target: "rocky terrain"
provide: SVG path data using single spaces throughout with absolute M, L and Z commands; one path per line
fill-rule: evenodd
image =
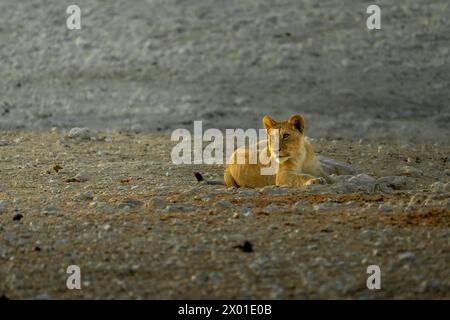
M 334 171 L 337 182 L 330 185 L 316 185 L 304 190 L 270 186 L 260 189 L 230 188 L 195 181 L 194 172 L 200 172 L 209 181 L 220 179 L 223 171 L 221 165 L 173 165 L 169 159 L 173 145 L 165 134 L 142 134 L 79 130 L 64 131 L 55 129 L 42 133 L 0 132 L 0 296 L 7 299 L 116 298 L 149 299 L 301 299 L 326 298 L 378 299 L 385 298 L 410 299 L 450 299 L 450 279 L 448 270 L 450 258 L 450 146 L 443 144 L 398 144 L 367 140 L 313 140 L 328 172 Z M 77 265 L 81 268 L 82 290 L 67 290 L 68 265 Z M 368 265 L 378 265 L 381 270 L 381 290 L 368 290 L 366 285 Z
M 54 0 L 30 1 L 0 0 L 0 299 L 71 299 L 75 298 L 190 299 L 316 299 L 341 298 L 364 299 L 450 299 L 450 185 L 450 89 L 450 3 L 446 0 L 359 1 L 305 0 L 144 0 L 122 1 L 78 0 L 70 3 Z M 223 165 L 174 165 L 171 161 L 170 133 L 177 128 L 191 129 L 194 120 L 203 120 L 203 128 L 260 128 L 264 113 L 279 121 L 297 113 L 305 115 L 307 136 L 312 137 L 325 169 L 335 177 L 335 184 L 312 186 L 305 190 L 274 187 L 245 190 L 197 181 L 193 173 L 200 172 L 207 181 L 221 180 Z M 382 10 L 382 30 L 366 29 L 367 6 L 376 3 Z M 66 29 L 67 5 L 76 3 L 81 9 L 81 30 Z M 66 269 L 69 265 L 79 265 L 82 275 L 82 290 L 68 290 Z M 382 289 L 371 291 L 366 286 L 368 265 L 380 266 Z

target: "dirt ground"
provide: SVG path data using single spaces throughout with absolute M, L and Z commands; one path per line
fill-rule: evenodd
M 208 298 L 277 299 L 353 298 L 358 299 L 407 298 L 450 299 L 450 164 L 450 59 L 450 4 L 448 0 L 398 0 L 394 1 L 326 0 L 140 0 L 126 1 L 76 0 L 81 9 L 81 30 L 66 29 L 67 2 L 54 0 L 30 1 L 0 0 L 0 298 L 19 299 L 105 298 L 162 299 Z M 312 186 L 306 190 L 281 188 L 239 189 L 197 182 L 193 174 L 198 171 L 209 181 L 222 179 L 222 165 L 174 165 L 170 160 L 170 133 L 177 128 L 191 129 L 194 120 L 203 120 L 203 128 L 260 128 L 264 113 L 280 121 L 298 112 L 306 118 L 306 134 L 313 138 L 317 153 L 351 166 L 353 170 L 340 172 L 335 184 Z M 382 30 L 368 31 L 366 25 L 368 5 L 376 3 L 382 10 Z M 82 290 L 67 290 L 67 266 L 78 265 L 82 273 Z M 380 266 L 382 290 L 367 290 L 367 266 Z M 67 132 L 74 127 L 90 128 L 92 134 L 68 139 Z
M 200 172 L 208 179 L 220 179 L 223 167 L 219 165 L 172 165 L 170 159 L 172 144 L 169 136 L 161 134 L 137 134 L 100 131 L 88 139 L 69 139 L 66 133 L 55 129 L 50 132 L 33 133 L 19 132 L 0 132 L 0 296 L 11 299 L 111 298 L 154 299 L 284 299 L 343 298 L 366 299 L 396 298 L 450 299 L 450 204 L 449 200 L 450 164 L 450 146 L 441 144 L 404 144 L 384 143 L 368 140 L 314 140 L 317 153 L 351 164 L 357 170 L 375 178 L 397 176 L 407 179 L 407 184 L 390 188 L 358 191 L 327 185 L 305 190 L 270 187 L 261 189 L 239 189 L 196 182 L 193 172 Z M 68 290 L 66 269 L 70 264 L 81 267 L 82 290 Z M 366 285 L 368 265 L 378 265 L 381 270 L 381 290 L 368 290 Z M 251 242 L 252 250 L 245 250 L 244 242 Z

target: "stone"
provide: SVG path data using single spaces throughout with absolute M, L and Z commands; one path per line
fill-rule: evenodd
M 439 182 L 434 182 L 434 183 L 430 185 L 430 189 L 432 192 L 439 193 L 450 192 L 450 183 L 445 183 L 445 184 L 442 182 L 437 181 Z
M 92 192 L 88 191 L 89 192 L 82 192 L 75 196 L 74 200 L 78 202 L 81 201 L 88 201 L 93 200 L 94 196 Z
M 5 211 L 6 213 L 6 204 L 4 200 L 0 200 L 0 214 L 4 213 Z
M 220 200 L 215 204 L 219 207 L 224 208 L 228 208 L 232 207 L 232 203 L 230 201 L 226 200 Z
M 399 169 L 400 174 L 402 175 L 414 177 L 419 177 L 423 175 L 423 171 L 419 169 L 412 166 L 401 166 Z
M 135 199 L 129 198 L 125 198 L 122 202 L 122 203 L 118 205 L 119 210 L 120 209 L 124 209 L 127 207 L 131 209 L 133 209 L 141 207 L 144 203 L 141 201 Z
M 59 210 L 58 208 L 54 207 L 48 207 L 44 208 L 41 212 L 42 214 L 49 215 L 54 215 L 58 214 Z
M 72 128 L 66 136 L 66 137 L 70 139 L 83 140 L 90 140 L 95 135 L 87 128 L 82 128 L 74 127 L 76 128 Z
M 403 176 L 385 176 L 387 177 L 382 177 L 377 179 L 376 182 L 376 188 L 384 192 L 390 192 L 394 190 L 406 190 L 411 188 L 412 187 L 412 183 L 410 178 Z
M 74 177 L 77 181 L 81 182 L 85 182 L 88 181 L 89 177 L 89 175 L 85 172 L 81 172 L 79 173 Z
M 393 209 L 392 205 L 391 205 L 387 203 L 382 203 L 384 204 L 380 204 L 378 208 L 381 211 L 385 212 L 389 212 L 393 210 Z
M 167 202 L 158 197 L 154 197 L 151 201 L 151 204 L 154 208 L 159 209 L 165 209 L 168 204 Z
M 398 255 L 398 260 L 401 262 L 414 260 L 415 258 L 415 254 L 412 252 L 405 252 Z
M 288 188 L 275 186 L 276 185 L 269 185 L 271 186 L 266 186 L 260 189 L 261 192 L 271 195 L 282 195 L 288 193 L 292 191 Z
M 320 156 L 318 156 L 318 159 L 321 165 L 323 170 L 329 175 L 333 174 L 340 175 L 353 175 L 357 172 L 355 168 L 349 164 L 344 162 L 338 161 L 334 159 L 326 157 Z

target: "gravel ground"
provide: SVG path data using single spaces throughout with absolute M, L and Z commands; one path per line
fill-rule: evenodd
M 450 65 L 449 54 L 450 6 L 447 0 L 400 0 L 396 1 L 324 0 L 238 0 L 218 1 L 181 0 L 114 1 L 76 0 L 82 11 L 82 30 L 70 31 L 66 29 L 66 7 L 73 2 L 52 0 L 34 1 L 1 0 L 0 8 L 0 129 L 44 130 L 85 126 L 95 129 L 153 132 L 165 132 L 180 127 L 189 127 L 193 120 L 203 120 L 205 126 L 222 128 L 259 127 L 262 114 L 269 113 L 280 120 L 300 111 L 310 123 L 310 136 L 338 138 L 380 138 L 418 143 L 437 140 L 448 141 L 450 134 Z M 366 27 L 366 8 L 375 2 L 382 7 L 382 31 L 368 31 Z
M 397 298 L 450 299 L 449 252 L 450 230 L 450 146 L 434 144 L 388 144 L 369 140 L 351 141 L 317 139 L 314 143 L 319 154 L 350 164 L 353 171 L 337 176 L 336 184 L 313 186 L 305 191 L 274 187 L 259 189 L 239 189 L 196 182 L 194 172 L 200 172 L 209 179 L 221 179 L 223 166 L 189 165 L 173 166 L 170 161 L 171 142 L 167 135 L 123 133 L 107 131 L 73 136 L 55 129 L 49 133 L 0 132 L 0 296 L 11 299 L 110 298 L 139 298 L 170 299 L 201 298 L 279 299 L 350 298 L 366 299 Z M 74 264 L 80 266 L 82 275 L 82 290 L 68 290 L 66 268 Z M 368 265 L 380 265 L 382 290 L 369 291 L 366 287 Z
M 356 0 L 251 0 L 203 1 L 195 0 L 75 1 L 82 9 L 82 30 L 66 30 L 66 7 L 73 2 L 51 0 L 33 1 L 0 0 L 0 299 L 121 298 L 218 298 L 312 299 L 317 298 L 436 298 L 450 299 L 450 186 L 450 89 L 450 5 L 447 0 L 360 1 Z M 222 165 L 172 165 L 170 132 L 177 127 L 191 128 L 193 120 L 202 120 L 204 128 L 259 128 L 264 113 L 283 120 L 295 113 L 303 113 L 318 153 L 341 162 L 335 184 L 312 186 L 304 191 L 282 188 L 238 189 L 196 182 L 195 171 L 212 180 L 222 178 Z M 382 7 L 382 30 L 366 30 L 366 6 L 375 3 Z M 382 274 L 382 290 L 371 291 L 366 288 L 367 266 L 379 264 Z M 73 264 L 81 266 L 83 290 L 68 290 L 66 268 Z M 87 127 L 93 131 L 68 134 L 72 127 Z

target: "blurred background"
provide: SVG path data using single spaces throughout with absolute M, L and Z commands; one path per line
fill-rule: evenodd
M 193 120 L 204 120 L 204 127 L 227 128 L 260 128 L 263 114 L 270 114 L 276 119 L 286 118 L 295 113 L 304 114 L 307 124 L 307 135 L 315 138 L 346 139 L 381 139 L 395 141 L 448 143 L 450 135 L 450 2 L 446 0 L 399 0 L 395 1 L 327 0 L 147 0 L 119 1 L 81 0 L 63 1 L 59 0 L 27 1 L 1 0 L 0 8 L 0 130 L 47 130 L 53 127 L 66 128 L 81 126 L 96 130 L 108 129 L 142 132 L 169 132 L 179 127 L 191 128 Z M 366 28 L 367 6 L 378 3 L 382 10 L 382 29 L 370 31 Z M 67 30 L 67 6 L 75 4 L 81 8 L 81 30 Z

